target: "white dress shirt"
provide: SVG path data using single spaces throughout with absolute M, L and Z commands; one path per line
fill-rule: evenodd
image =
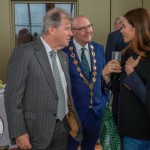
M 75 41 L 75 39 L 73 39 L 73 40 L 76 50 L 77 53 L 80 61 L 81 61 L 81 57 L 82 49 L 81 51 L 82 46 Z M 86 55 L 89 66 L 89 67 L 91 71 L 91 65 L 90 56 L 88 44 L 87 44 L 83 47 L 86 48 L 85 51 L 85 55 Z
M 61 65 L 59 58 L 57 54 L 57 50 L 55 51 L 56 53 L 56 60 L 60 74 L 60 76 L 62 84 L 64 91 L 65 96 L 66 108 L 66 115 L 68 112 L 68 101 L 67 88 L 67 84 L 64 72 Z M 52 72 L 53 72 L 52 62 L 52 58 L 50 57 L 50 53 L 52 50 L 50 46 L 42 39 L 42 36 L 41 39 L 43 43 L 46 50 L 49 61 L 51 66 Z

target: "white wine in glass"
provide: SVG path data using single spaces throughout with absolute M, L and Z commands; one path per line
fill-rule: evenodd
M 121 52 L 116 51 L 112 51 L 112 60 L 118 60 L 116 61 L 121 62 Z

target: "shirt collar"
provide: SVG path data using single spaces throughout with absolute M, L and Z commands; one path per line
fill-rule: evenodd
M 77 52 L 78 51 L 81 50 L 82 46 L 76 42 L 74 38 L 73 37 L 73 41 Z M 89 50 L 88 43 L 84 46 L 87 50 Z
M 46 43 L 42 37 L 40 37 L 41 40 L 44 45 L 45 48 L 48 55 L 52 50 L 52 48 Z M 57 50 L 54 51 L 57 53 Z

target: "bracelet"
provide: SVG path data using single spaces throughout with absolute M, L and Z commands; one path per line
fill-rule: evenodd
M 110 79 L 110 75 L 108 75 L 108 76 L 104 78 L 102 75 L 102 79 L 107 83 L 105 84 L 109 83 Z

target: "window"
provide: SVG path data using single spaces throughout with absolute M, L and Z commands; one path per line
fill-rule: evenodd
M 13 29 L 15 33 L 15 44 L 17 45 L 22 43 L 26 43 L 36 39 L 37 37 L 38 39 L 41 33 L 42 21 L 43 17 L 48 10 L 55 7 L 59 7 L 64 9 L 65 10 L 73 17 L 75 16 L 76 12 L 76 7 L 77 3 L 76 1 L 64 2 L 49 2 L 43 3 L 43 1 L 37 1 L 36 3 L 31 1 L 32 2 L 25 2 L 13 1 L 14 20 L 14 25 Z

